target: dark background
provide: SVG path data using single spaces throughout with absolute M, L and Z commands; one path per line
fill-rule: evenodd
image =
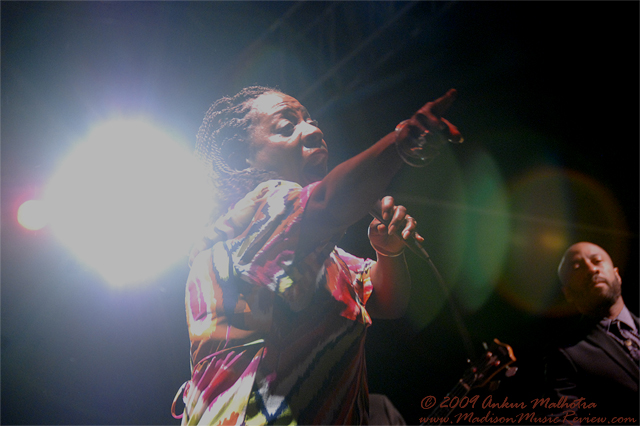
M 273 85 L 300 99 L 322 126 L 334 165 L 365 148 L 426 102 L 455 86 L 460 96 L 446 116 L 464 133 L 465 144 L 448 147 L 429 169 L 404 169 L 389 191 L 417 217 L 426 248 L 454 297 L 477 352 L 495 337 L 513 346 L 519 373 L 503 381 L 497 394 L 517 403 L 541 395 L 541 357 L 548 342 L 571 313 L 561 300 L 554 270 L 566 246 L 581 239 L 597 242 L 610 251 L 623 276 L 623 294 L 630 309 L 638 314 L 638 2 L 46 2 L 2 2 L 2 424 L 180 424 L 169 415 L 172 398 L 189 375 L 189 347 L 184 309 L 185 261 L 154 281 L 129 288 L 114 289 L 60 246 L 46 229 L 28 232 L 15 222 L 19 203 L 38 196 L 58 163 L 92 125 L 115 114 L 146 114 L 183 137 L 192 146 L 204 112 L 215 99 L 251 84 Z M 440 401 L 466 369 L 467 352 L 431 267 L 414 257 L 408 257 L 415 285 L 408 315 L 398 321 L 377 321 L 370 329 L 367 350 L 371 392 L 386 393 L 412 425 L 426 414 L 419 401 L 432 394 Z M 365 218 L 348 232 L 341 246 L 357 254 L 370 257 Z

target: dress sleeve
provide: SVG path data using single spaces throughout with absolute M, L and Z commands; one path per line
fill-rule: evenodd
M 372 294 L 373 288 L 371 277 L 371 268 L 376 262 L 371 259 L 364 259 L 353 255 L 339 248 L 336 248 L 336 252 L 339 257 L 344 263 L 350 272 L 352 277 L 352 286 L 362 304 L 365 305 Z
M 254 212 L 250 222 L 239 235 L 225 243 L 233 270 L 232 273 L 243 282 L 257 288 L 267 288 L 277 296 L 282 297 L 292 310 L 299 311 L 309 304 L 317 288 L 324 261 L 329 255 L 340 236 L 328 235 L 325 241 L 320 242 L 312 253 L 306 254 L 296 253 L 299 239 L 302 219 L 309 196 L 315 184 L 303 188 L 297 184 L 285 181 L 269 181 L 255 189 L 261 194 L 254 204 Z

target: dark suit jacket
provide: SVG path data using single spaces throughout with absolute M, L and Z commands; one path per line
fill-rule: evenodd
M 636 421 L 623 423 L 637 425 L 640 420 L 638 395 L 639 366 L 631 359 L 622 346 L 606 333 L 605 329 L 597 322 L 583 318 L 574 333 L 574 338 L 554 352 L 547 360 L 546 371 L 547 380 L 552 390 L 551 396 L 555 399 L 565 396 L 572 400 L 583 397 L 585 404 L 596 403 L 596 407 L 577 409 L 578 416 L 597 417 L 606 417 L 605 425 L 611 423 L 614 417 L 633 417 Z M 638 317 L 632 316 L 638 326 Z M 585 420 L 582 424 L 588 424 Z

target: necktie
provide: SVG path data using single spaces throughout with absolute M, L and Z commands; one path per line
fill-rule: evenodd
M 618 320 L 614 320 L 611 325 L 610 330 L 625 347 L 633 359 L 638 362 L 640 358 L 640 339 L 637 333 L 632 330 L 627 324 Z

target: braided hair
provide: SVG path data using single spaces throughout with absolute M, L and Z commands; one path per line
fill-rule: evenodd
M 209 183 L 211 187 L 211 194 L 214 198 L 214 207 L 209 218 L 210 223 L 223 213 L 232 205 L 262 182 L 278 177 L 275 172 L 267 171 L 248 167 L 244 160 L 250 149 L 249 130 L 252 121 L 247 116 L 251 109 L 251 101 L 266 93 L 283 93 L 274 88 L 259 86 L 251 86 L 243 89 L 233 97 L 224 97 L 216 101 L 207 112 L 197 134 L 195 154 L 198 159 L 203 162 L 208 172 Z

